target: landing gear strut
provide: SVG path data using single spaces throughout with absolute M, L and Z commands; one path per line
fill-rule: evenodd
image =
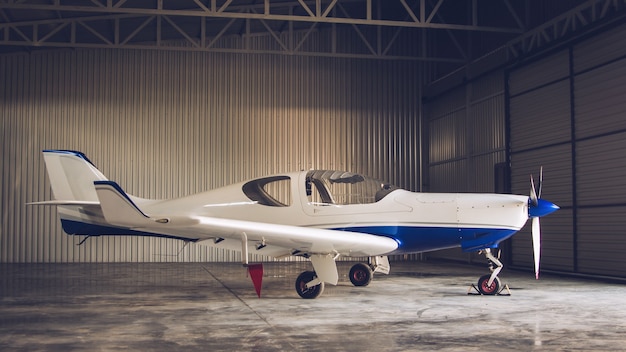
M 491 274 L 482 276 L 479 278 L 477 288 L 480 294 L 485 295 L 496 295 L 500 293 L 502 289 L 502 285 L 500 280 L 497 276 L 502 269 L 503 265 L 492 253 L 490 247 L 482 251 L 485 255 L 489 263 L 489 267 Z

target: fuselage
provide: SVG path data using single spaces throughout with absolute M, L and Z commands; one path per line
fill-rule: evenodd
M 417 193 L 400 189 L 357 175 L 332 171 L 305 171 L 261 178 L 181 198 L 161 201 L 145 201 L 140 207 L 156 218 L 160 214 L 194 215 L 266 223 L 310 227 L 366 233 L 392 238 L 398 242 L 398 248 L 392 254 L 414 253 L 456 247 L 469 251 L 495 247 L 520 229 L 528 219 L 528 197 L 515 195 L 454 193 Z

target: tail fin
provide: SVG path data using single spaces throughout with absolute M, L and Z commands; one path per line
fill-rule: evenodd
M 115 183 L 108 180 L 83 153 L 69 150 L 44 150 L 43 155 L 55 200 L 29 203 L 35 205 L 51 205 L 56 206 L 64 231 L 69 234 L 75 234 L 91 236 L 108 235 L 131 235 L 136 234 L 147 235 L 127 229 L 133 226 L 155 223 L 148 217 L 135 205 L 136 201 L 148 201 L 127 194 Z
M 94 185 L 94 181 L 106 181 L 107 179 L 83 153 L 75 151 L 65 150 L 44 150 L 43 153 L 46 167 L 54 196 L 57 201 L 78 202 L 98 202 L 98 197 Z

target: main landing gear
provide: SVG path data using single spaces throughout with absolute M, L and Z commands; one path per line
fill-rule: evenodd
M 349 274 L 349 278 L 351 282 L 354 286 L 367 286 L 371 281 L 373 276 L 373 272 L 372 268 L 368 265 L 364 263 L 358 263 L 351 267 Z
M 390 269 L 388 258 L 385 256 L 370 257 L 368 263 L 358 263 L 352 266 L 349 272 L 348 276 L 353 286 L 362 287 L 369 285 L 372 280 L 374 272 L 378 272 L 388 274 Z M 305 271 L 298 276 L 295 283 L 295 287 L 296 291 L 301 298 L 308 299 L 313 299 L 319 297 L 323 292 L 325 283 L 318 275 L 315 271 Z M 334 282 L 327 279 L 325 281 L 336 285 L 336 279 Z M 336 275 L 336 266 L 334 271 Z
M 295 287 L 296 291 L 301 298 L 308 299 L 314 299 L 320 296 L 323 292 L 325 287 L 324 282 L 320 280 L 315 271 L 304 271 L 296 279 Z M 371 282 L 374 270 L 369 265 L 362 263 L 356 263 L 351 269 L 349 273 L 349 278 L 354 286 L 366 286 Z
M 365 263 L 358 263 L 352 266 L 349 272 L 349 278 L 351 282 L 354 286 L 361 287 L 369 285 L 372 280 L 374 272 L 377 272 L 385 274 L 389 274 L 390 270 L 390 265 L 387 256 L 377 256 L 373 257 L 370 257 L 367 264 Z
M 295 287 L 296 291 L 301 298 L 308 299 L 314 299 L 318 297 L 323 293 L 324 289 L 324 282 L 321 282 L 314 271 L 305 271 L 298 276 L 296 280 Z
M 477 286 L 471 285 L 482 295 L 498 295 L 505 287 L 509 290 L 507 286 L 503 287 L 501 282 L 497 275 L 499 274 L 502 269 L 503 265 L 498 258 L 493 255 L 490 248 L 487 248 L 480 252 L 484 253 L 489 263 L 489 268 L 492 274 L 485 275 L 480 277 L 478 281 Z

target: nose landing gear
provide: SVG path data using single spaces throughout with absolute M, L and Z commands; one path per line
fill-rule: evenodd
M 503 286 L 497 275 L 499 274 L 502 269 L 503 265 L 498 258 L 493 255 L 490 248 L 486 248 L 478 253 L 484 253 L 489 263 L 489 268 L 492 274 L 481 276 L 478 281 L 477 286 L 471 285 L 470 290 L 473 288 L 475 290 L 481 295 L 504 295 L 501 293 L 505 288 L 509 292 L 505 295 L 510 295 L 510 291 L 507 285 Z M 469 290 L 467 294 L 471 294 Z

